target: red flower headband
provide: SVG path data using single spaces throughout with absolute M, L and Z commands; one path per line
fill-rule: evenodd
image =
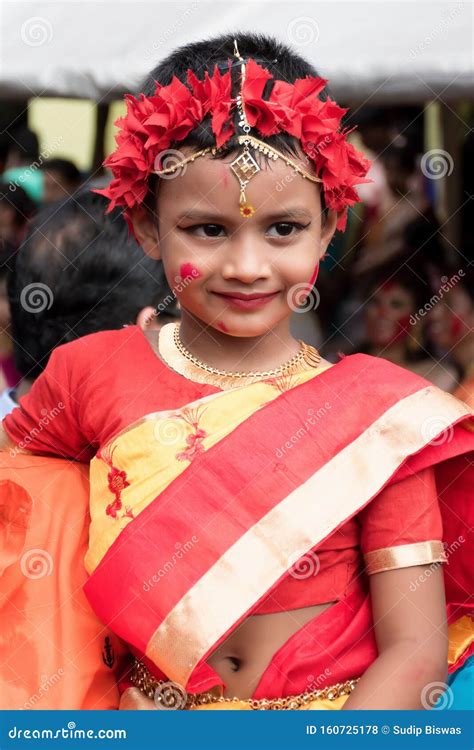
M 126 94 L 127 114 L 114 123 L 121 128 L 116 138 L 117 148 L 103 163 L 112 170 L 113 178 L 106 190 L 95 190 L 111 200 L 107 213 L 117 206 L 125 207 L 124 215 L 130 227 L 132 226 L 128 211 L 143 202 L 148 191 L 148 179 L 155 171 L 160 154 L 171 146 L 183 140 L 208 114 L 212 114 L 212 129 L 216 137 L 216 149 L 222 146 L 236 133 L 231 117 L 238 100 L 231 97 L 230 59 L 229 70 L 222 75 L 216 65 L 212 77 L 206 70 L 204 80 L 198 80 L 192 70 L 187 70 L 187 80 L 191 90 L 175 76 L 169 85 L 163 86 L 156 82 L 154 96 L 146 97 L 142 92 L 139 99 Z M 296 80 L 294 84 L 276 79 L 268 101 L 261 98 L 266 82 L 274 77 L 252 59 L 247 59 L 240 94 L 247 123 L 266 137 L 283 131 L 299 139 L 305 154 L 311 159 L 322 182 L 326 206 L 340 213 L 336 229 L 345 230 L 348 208 L 360 200 L 354 188 L 356 184 L 371 182 L 365 178 L 371 163 L 347 141 L 348 130 L 339 130 L 341 118 L 348 110 L 340 107 L 329 97 L 323 102 L 318 96 L 328 81 L 319 77 L 308 77 Z

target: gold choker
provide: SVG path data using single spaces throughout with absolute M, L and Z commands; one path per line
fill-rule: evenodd
M 179 338 L 179 322 L 166 324 L 161 328 L 158 334 L 158 341 L 155 345 L 158 355 L 173 371 L 194 382 L 215 386 L 223 391 L 262 382 L 266 379 L 279 381 L 280 378 L 290 378 L 295 374 L 319 367 L 321 358 L 319 352 L 313 347 L 300 340 L 300 351 L 282 366 L 265 372 L 240 372 L 234 373 L 214 368 L 200 361 L 186 349 Z
M 175 345 L 182 355 L 192 362 L 198 367 L 208 372 L 226 377 L 241 378 L 258 378 L 277 377 L 282 375 L 286 375 L 298 368 L 304 362 L 315 368 L 319 363 L 321 358 L 318 351 L 301 340 L 297 340 L 300 345 L 300 351 L 286 362 L 278 367 L 271 370 L 260 372 L 251 372 L 245 371 L 237 372 L 222 370 L 213 367 L 206 364 L 194 356 L 183 344 L 180 337 L 180 324 L 177 323 L 173 332 Z

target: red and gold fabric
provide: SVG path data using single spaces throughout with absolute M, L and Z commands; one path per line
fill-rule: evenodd
M 345 357 L 333 366 L 229 390 L 195 383 L 174 372 L 155 356 L 141 332 L 134 328 L 87 337 L 63 348 L 68 356 L 56 357 L 21 405 L 3 424 L 15 443 L 30 435 L 29 449 L 90 459 L 91 515 L 85 594 L 99 618 L 127 643 L 157 679 L 173 680 L 191 694 L 225 686 L 205 659 L 248 615 L 293 609 L 329 601 L 337 602 L 294 633 L 275 654 L 260 679 L 252 698 L 276 698 L 300 694 L 311 688 L 311 674 L 319 688 L 359 677 L 377 657 L 367 577 L 394 567 L 426 565 L 426 577 L 434 566 L 443 565 L 450 630 L 450 672 L 459 668 L 473 651 L 471 538 L 474 434 L 471 408 L 419 377 L 384 360 L 360 354 Z M 41 407 L 50 411 L 59 400 L 65 407 L 37 434 L 30 437 Z

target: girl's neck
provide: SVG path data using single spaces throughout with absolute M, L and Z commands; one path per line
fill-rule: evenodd
M 206 325 L 183 309 L 180 327 L 180 337 L 183 344 L 193 355 L 206 364 L 215 368 L 231 372 L 242 371 L 252 372 L 273 369 L 284 363 L 299 352 L 299 345 L 296 339 L 290 334 L 289 318 L 279 322 L 276 326 L 262 335 L 249 337 L 229 335 Z

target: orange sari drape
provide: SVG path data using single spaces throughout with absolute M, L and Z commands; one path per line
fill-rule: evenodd
M 87 466 L 59 459 L 0 452 L 0 710 L 31 710 L 117 709 L 119 705 L 118 679 L 124 667 L 124 658 L 128 651 L 125 644 L 96 617 L 82 590 L 88 575 L 82 562 L 87 549 L 89 526 L 89 486 Z

